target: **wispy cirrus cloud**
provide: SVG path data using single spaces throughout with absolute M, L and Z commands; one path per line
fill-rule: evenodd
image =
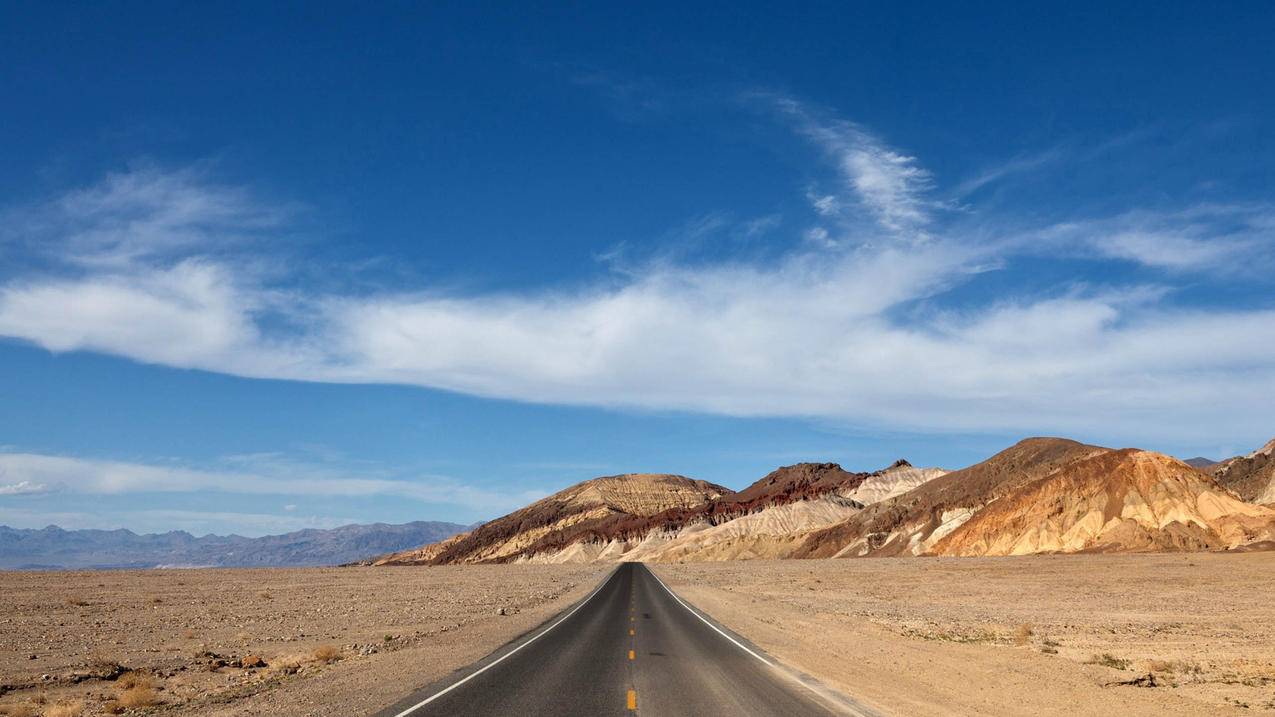
M 885 230 L 896 236 L 909 239 L 922 238 L 937 202 L 927 196 L 932 186 L 932 176 L 915 158 L 890 147 L 862 128 L 848 121 L 823 118 L 808 106 L 783 96 L 771 98 L 775 107 L 793 122 L 797 130 L 809 138 L 831 158 L 840 174 L 846 190 L 841 195 L 808 193 L 808 197 L 818 213 L 826 217 L 838 213 L 845 201 L 850 200 L 865 208 Z
M 235 468 L 223 470 L 197 469 L 183 466 L 116 461 L 31 453 L 0 452 L 0 474 L 17 481 L 14 485 L 39 487 L 43 493 L 55 490 L 67 493 L 94 495 L 121 495 L 143 493 L 216 493 L 252 496 L 317 497 L 365 497 L 388 496 L 430 504 L 458 506 L 495 514 L 515 508 L 542 497 L 546 492 L 537 490 L 514 492 L 481 489 L 446 476 L 425 475 L 397 478 L 378 476 L 368 477 L 325 466 L 266 460 L 254 465 L 261 470 L 248 470 L 244 461 L 230 461 Z
M 0 496 L 35 495 L 40 495 L 50 492 L 50 488 L 46 485 L 41 483 L 37 483 L 27 480 L 22 480 L 15 483 L 7 484 L 0 484 Z
M 1275 241 L 1275 207 L 1262 204 L 1217 205 L 1206 204 L 1173 211 L 1134 210 L 1111 217 L 1062 222 L 1031 234 L 1031 240 L 1041 243 L 1047 252 L 1067 251 L 1132 262 L 1174 272 L 1209 271 L 1223 270 L 1231 274 L 1270 269 Z
M 1166 287 L 1186 267 L 1221 268 L 1243 256 L 1270 256 L 1272 212 L 1260 207 L 1212 207 L 1167 214 L 1132 210 L 1116 218 L 1078 217 L 1027 231 L 1001 227 L 992 216 L 974 232 L 945 222 L 945 204 L 932 198 L 934 179 L 915 158 L 851 123 L 826 119 L 793 100 L 768 98 L 797 133 L 813 142 L 841 180 L 831 191 L 807 190 L 816 234 L 767 261 L 725 258 L 691 265 L 666 256 L 568 287 L 469 294 L 428 286 L 403 286 L 355 295 L 296 289 L 281 292 L 260 273 L 239 270 L 236 256 L 203 250 L 277 215 L 244 192 L 198 202 L 199 178 L 180 174 L 181 220 L 147 220 L 147 213 L 169 211 L 148 197 L 165 181 L 109 179 L 101 189 L 80 190 L 105 217 L 111 203 L 134 208 L 149 237 L 156 226 L 199 227 L 200 241 L 145 239 L 162 250 L 107 251 L 117 260 L 93 265 L 73 257 L 63 271 L 18 276 L 0 286 L 0 333 L 57 351 L 94 350 L 166 365 L 279 379 L 419 385 L 520 401 L 745 415 L 814 417 L 911 430 L 1096 431 L 1125 436 L 1233 435 L 1249 428 L 1275 384 L 1275 309 L 1205 309 L 1177 305 Z M 977 288 L 983 276 L 1023 256 L 1135 261 L 1162 274 L 1164 280 L 1124 285 L 1028 282 L 1016 293 L 952 302 L 943 299 L 953 288 Z M 721 214 L 706 213 L 688 232 L 726 231 Z M 408 490 L 395 482 L 348 483 L 349 490 Z M 117 473 L 136 482 L 148 473 Z M 1172 417 L 1195 415 L 1190 427 Z
M 155 509 L 113 511 L 108 513 L 68 510 L 45 510 L 22 507 L 0 506 L 0 525 L 16 528 L 37 529 L 52 525 L 73 529 L 93 529 L 104 530 L 127 529 L 140 533 L 159 533 L 177 529 L 200 535 L 211 533 L 233 533 L 251 537 L 289 532 L 311 528 L 333 528 L 358 522 L 352 518 L 335 516 L 321 516 L 279 515 L 252 512 Z

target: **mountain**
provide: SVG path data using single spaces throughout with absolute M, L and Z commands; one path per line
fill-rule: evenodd
M 1245 456 L 1237 457 L 1209 466 L 1205 469 L 1222 485 L 1248 501 L 1261 504 L 1275 504 L 1275 438 L 1263 447 Z
M 1195 457 L 1183 460 L 1183 462 L 1192 467 L 1199 469 L 1205 469 L 1218 463 L 1218 461 L 1202 457 Z
M 371 562 L 378 565 L 508 562 L 527 557 L 564 541 L 569 543 L 632 521 L 641 521 L 666 511 L 692 510 L 730 493 L 729 489 L 703 481 L 670 474 L 625 474 L 597 478 L 581 482 L 503 517 L 484 524 L 473 530 L 438 543 L 375 558 Z
M 920 555 L 988 504 L 1068 464 L 1104 453 L 1107 449 L 1058 438 L 1030 438 L 1022 441 L 979 464 L 935 478 L 914 489 L 873 504 L 842 522 L 810 534 L 792 551 L 792 557 L 835 557 Z
M 663 476 L 678 482 L 664 483 L 662 488 L 684 490 L 687 484 L 696 486 L 696 500 L 668 500 L 669 506 L 660 511 L 624 509 L 612 504 L 603 509 L 579 501 L 577 496 L 587 488 L 608 489 L 619 478 L 632 480 L 641 476 L 599 478 L 584 482 L 470 533 L 424 548 L 378 559 L 377 564 L 515 561 L 564 563 L 629 560 L 734 559 L 783 556 L 807 532 L 838 522 L 862 509 L 865 504 L 911 489 L 944 472 L 938 469 L 918 469 L 901 460 L 888 469 L 872 473 L 850 473 L 833 463 L 803 463 L 778 469 L 739 492 L 676 476 Z M 578 505 L 574 511 L 563 510 L 564 502 Z
M 1054 552 L 1127 552 L 1161 550 L 1200 550 L 1227 549 L 1275 538 L 1275 510 L 1241 501 L 1206 474 L 1164 454 L 1124 448 L 1070 464 L 983 508 L 957 529 L 938 541 L 928 552 L 934 555 L 1012 555 Z
M 942 476 L 913 490 L 867 507 L 838 524 L 810 534 L 791 552 L 790 557 L 842 557 L 908 555 L 1012 555 L 1038 553 L 1096 551 L 1202 550 L 1265 546 L 1275 537 L 1275 510 L 1246 503 L 1206 473 L 1169 456 L 1136 449 L 1113 450 L 1057 438 L 1032 438 L 1021 442 L 974 466 Z
M 234 535 L 196 537 L 182 531 L 140 535 L 128 530 L 63 530 L 55 525 L 40 529 L 14 529 L 0 525 L 0 569 L 63 569 L 183 567 L 290 567 L 336 565 L 372 554 L 388 552 L 439 540 L 465 530 L 467 526 L 442 522 L 414 522 L 400 525 L 377 524 L 344 526 L 331 529 L 307 529 L 286 534 L 251 538 Z

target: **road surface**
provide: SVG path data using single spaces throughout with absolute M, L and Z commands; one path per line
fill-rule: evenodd
M 872 711 L 792 673 L 746 641 L 713 622 L 673 594 L 646 566 L 637 563 L 623 563 L 591 595 L 549 622 L 458 673 L 425 688 L 378 714 L 382 717 L 474 717 L 511 716 L 598 717 L 722 715 L 808 717 L 835 715 L 876 716 Z

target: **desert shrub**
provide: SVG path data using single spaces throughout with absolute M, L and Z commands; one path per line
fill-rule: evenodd
M 61 701 L 46 708 L 43 713 L 44 717 L 79 717 L 83 713 L 84 707 L 83 703 L 79 701 Z
M 1015 644 L 1020 646 L 1027 645 L 1034 634 L 1034 627 L 1029 623 L 1025 623 L 1019 625 L 1015 631 L 1014 636 L 1014 640 Z
M 1090 659 L 1086 661 L 1086 664 L 1093 664 L 1121 670 L 1129 669 L 1130 661 L 1126 659 L 1115 657 L 1109 653 L 1093 654 Z
M 329 663 L 334 661 L 340 659 L 341 655 L 339 648 L 332 645 L 322 645 L 315 648 L 312 653 L 312 657 L 314 661 L 324 663 Z
M 16 703 L 7 705 L 0 705 L 0 714 L 10 717 L 34 717 L 38 714 L 34 705 L 27 703 Z
M 1203 672 L 1199 665 L 1191 662 L 1179 660 L 1149 660 L 1147 663 L 1148 670 L 1152 672 L 1195 674 Z
M 116 682 L 116 686 L 122 690 L 126 690 L 138 687 L 155 688 L 155 681 L 152 676 L 143 672 L 131 671 L 121 676 Z
M 159 703 L 159 699 L 155 689 L 148 685 L 140 685 L 129 688 L 121 692 L 117 700 L 120 705 L 126 708 L 135 708 L 152 706 Z

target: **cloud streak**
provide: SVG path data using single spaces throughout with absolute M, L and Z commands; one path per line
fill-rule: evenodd
M 34 487 L 43 492 L 57 491 L 89 495 L 120 495 L 144 493 L 218 493 L 259 496 L 308 497 L 365 497 L 386 496 L 433 504 L 452 505 L 493 513 L 513 509 L 543 496 L 545 492 L 536 490 L 515 493 L 477 488 L 443 476 L 419 476 L 409 479 L 371 478 L 345 475 L 327 468 L 293 465 L 283 472 L 273 469 L 263 472 L 202 470 L 175 466 L 89 459 L 42 454 L 9 452 L 0 454 L 0 474 L 17 481 L 14 486 Z
M 806 190 L 820 234 L 769 264 L 728 261 L 690 267 L 659 260 L 565 289 L 468 295 L 424 287 L 352 295 L 279 290 L 231 255 L 203 251 L 276 225 L 281 214 L 238 190 L 201 185 L 196 175 L 115 177 L 44 209 L 75 219 L 71 258 L 60 272 L 17 277 L 0 286 L 0 334 L 56 351 L 93 350 L 151 363 L 255 377 L 313 381 L 408 384 L 521 401 L 756 416 L 797 416 L 911 430 L 1082 432 L 1214 440 L 1249 431 L 1275 385 L 1275 312 L 1266 308 L 1211 310 L 1178 306 L 1162 281 L 1109 286 L 1062 283 L 979 300 L 946 301 L 952 289 L 975 287 L 988 271 L 1026 255 L 1134 262 L 1171 278 L 1191 268 L 1218 268 L 1269 251 L 1273 212 L 1263 207 L 1209 207 L 1173 214 L 1134 212 L 1108 219 L 1079 219 L 1034 230 L 957 232 L 943 222 L 944 206 L 929 197 L 933 179 L 917 160 L 850 123 L 824 119 L 796 102 L 779 100 L 780 114 L 829 158 L 841 183 L 834 193 Z M 254 479 L 99 465 L 76 480 L 94 490 L 140 485 L 227 484 L 249 493 Z M 372 490 L 442 501 L 437 489 L 352 479 L 328 484 L 325 490 Z M 55 483 L 58 465 L 27 457 L 28 480 Z M 93 217 L 106 217 L 109 239 L 89 241 Z M 285 493 L 305 487 L 272 478 L 272 491 Z M 61 227 L 68 219 L 52 217 L 42 224 Z M 96 252 L 110 261 L 83 261 Z

